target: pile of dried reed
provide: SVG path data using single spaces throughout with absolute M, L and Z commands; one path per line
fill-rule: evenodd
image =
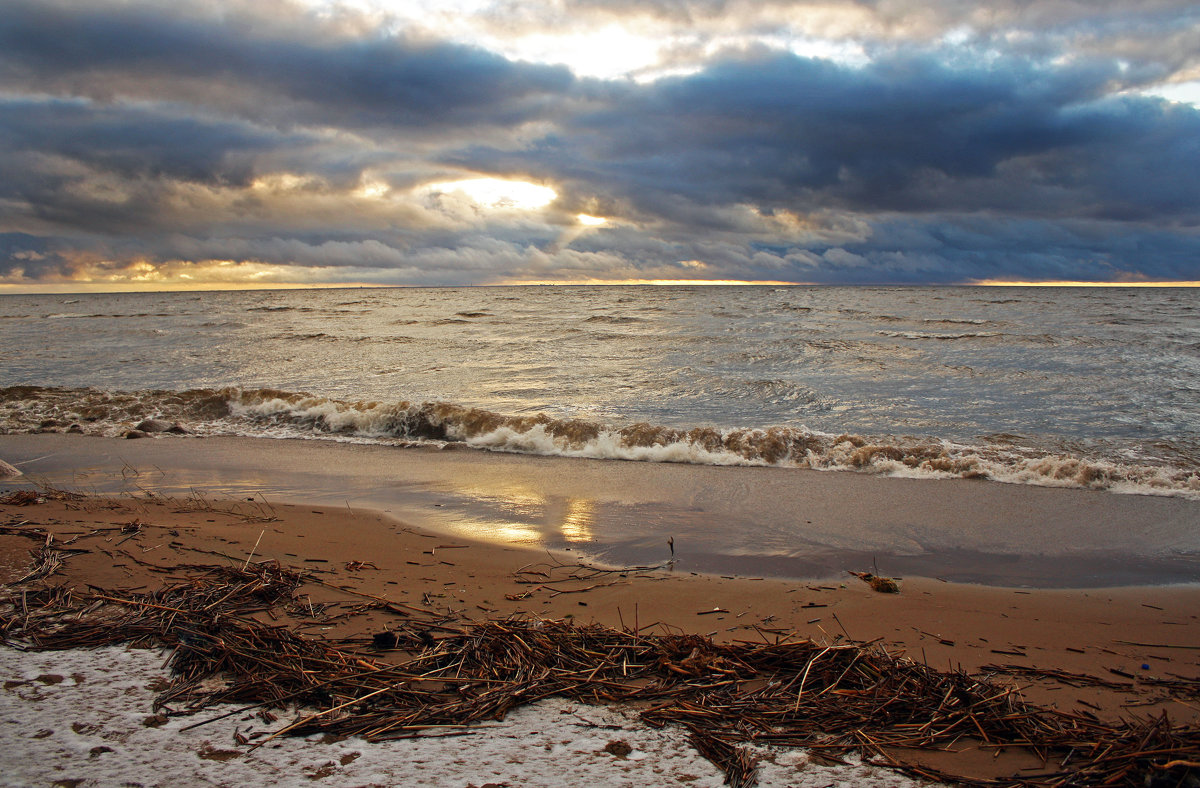
M 756 769 L 749 743 L 807 747 L 829 759 L 857 750 L 870 761 L 918 776 L 977 785 L 1182 785 L 1200 769 L 1200 729 L 1174 726 L 1165 718 L 1112 722 L 1028 705 L 1011 686 L 960 672 L 942 672 L 863 644 L 823 645 L 806 640 L 720 644 L 698 635 L 663 635 L 552 620 L 494 620 L 454 625 L 413 608 L 391 604 L 399 625 L 378 641 L 392 648 L 383 652 L 363 638 L 325 642 L 270 619 L 297 610 L 296 590 L 306 578 L 274 562 L 234 567 L 181 567 L 188 577 L 151 593 L 11 586 L 0 593 L 0 638 L 10 646 L 29 649 L 65 649 L 123 643 L 171 648 L 175 681 L 156 700 L 156 710 L 186 715 L 218 703 L 240 703 L 237 711 L 279 709 L 295 703 L 302 711 L 293 723 L 251 745 L 260 746 L 274 736 L 322 733 L 379 740 L 411 737 L 424 730 L 499 718 L 515 707 L 555 695 L 590 703 L 635 703 L 647 725 L 683 725 L 696 749 L 724 770 L 731 785 L 753 785 Z M 967 738 L 988 749 L 1021 748 L 1040 755 L 1047 767 L 1041 772 L 994 783 L 920 767 L 913 753 L 951 747 Z

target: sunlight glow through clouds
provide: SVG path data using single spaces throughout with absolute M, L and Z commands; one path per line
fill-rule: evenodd
M 1187 103 L 1200 109 L 1200 80 L 1187 81 L 1189 82 L 1168 83 L 1147 89 L 1141 92 L 1147 95 L 1158 96 L 1174 102 Z
M 254 179 L 249 185 L 250 189 L 255 192 L 266 193 L 281 193 L 299 191 L 317 184 L 318 179 L 313 176 L 282 172 L 265 174 Z
M 445 194 L 461 194 L 481 207 L 502 209 L 535 210 L 550 204 L 558 195 L 554 189 L 525 181 L 509 180 L 487 177 L 480 177 L 456 181 L 432 183 L 422 187 L 421 191 L 432 195 Z
M 430 34 L 466 45 L 477 46 L 513 60 L 566 65 L 577 75 L 607 79 L 623 77 L 655 66 L 660 61 L 661 31 L 639 31 L 625 24 L 614 22 L 598 27 L 590 26 L 574 30 L 556 28 L 552 33 L 534 26 L 523 30 L 505 24 L 497 25 L 491 12 L 495 3 L 490 0 L 447 0 L 434 4 L 415 3 L 408 0 L 300 0 L 321 15 L 334 16 L 344 9 L 377 18 L 381 29 L 397 33 Z
M 429 35 L 470 46 L 477 46 L 515 61 L 565 65 L 578 77 L 605 79 L 631 79 L 640 83 L 695 73 L 710 59 L 724 51 L 766 47 L 778 51 L 860 65 L 868 60 L 861 43 L 854 38 L 869 16 L 855 7 L 813 6 L 800 17 L 785 7 L 745 5 L 728 12 L 748 25 L 753 31 L 730 30 L 731 19 L 720 16 L 693 15 L 686 22 L 629 9 L 619 16 L 601 11 L 573 18 L 555 3 L 532 3 L 514 18 L 505 18 L 493 0 L 448 0 L 435 4 L 414 3 L 409 0 L 300 0 L 322 16 L 333 17 L 346 10 L 374 19 L 380 30 L 401 34 Z
M 485 38 L 482 42 L 487 48 L 509 57 L 536 62 L 566 64 L 576 75 L 609 79 L 617 78 L 654 67 L 660 62 L 659 41 L 614 23 L 597 30 L 584 30 L 565 34 L 541 33 L 519 36 L 512 39 Z
M 355 192 L 356 196 L 366 199 L 381 199 L 387 196 L 391 190 L 389 185 L 381 180 L 364 177 Z

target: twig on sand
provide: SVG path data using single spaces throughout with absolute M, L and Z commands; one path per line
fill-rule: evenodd
M 265 532 L 265 528 L 259 531 L 260 533 L 255 543 L 247 557 L 242 569 L 243 573 L 246 570 L 252 558 L 258 547 Z

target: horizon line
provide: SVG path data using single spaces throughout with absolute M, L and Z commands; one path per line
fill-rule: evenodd
M 565 281 L 553 280 L 523 280 L 466 284 L 389 284 L 358 282 L 332 283 L 259 283 L 249 286 L 238 283 L 196 283 L 192 285 L 147 287 L 131 284 L 123 286 L 112 283 L 48 283 L 44 285 L 0 283 L 0 295 L 63 295 L 192 292 L 212 292 L 339 289 L 434 289 L 512 287 L 569 287 L 640 286 L 659 287 L 682 286 L 748 287 L 754 286 L 791 287 L 901 287 L 924 288 L 985 287 L 1132 288 L 1200 288 L 1200 280 L 1125 281 L 1047 280 L 969 280 L 957 282 L 812 282 L 773 280 L 640 279 L 612 280 L 586 279 Z

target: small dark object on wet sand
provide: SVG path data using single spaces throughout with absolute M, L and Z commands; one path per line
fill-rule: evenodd
M 875 591 L 881 593 L 899 593 L 900 589 L 898 583 L 894 579 L 865 572 L 849 572 L 865 582 Z
M 400 643 L 400 639 L 397 633 L 390 631 L 373 634 L 372 645 L 377 648 L 384 649 L 394 649 L 398 647 Z

